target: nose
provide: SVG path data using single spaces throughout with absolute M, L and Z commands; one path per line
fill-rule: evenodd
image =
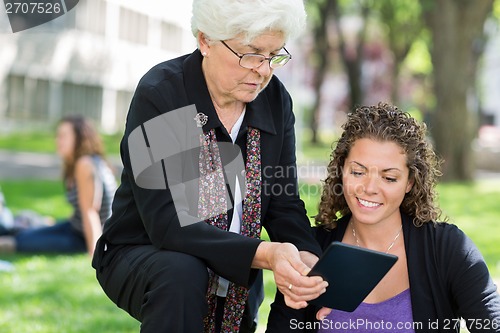
M 264 77 L 265 77 L 269 76 L 272 71 L 271 66 L 270 68 L 269 60 L 265 60 L 257 67 L 252 70 L 256 72 L 260 75 Z
M 374 194 L 378 193 L 378 187 L 379 177 L 376 175 L 369 175 L 366 179 L 364 186 L 364 192 L 367 194 Z

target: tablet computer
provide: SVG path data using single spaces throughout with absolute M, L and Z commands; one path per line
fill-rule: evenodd
M 334 241 L 328 247 L 315 265 L 308 274 L 310 276 L 320 276 L 329 283 L 325 293 L 313 300 L 308 302 L 323 307 L 327 307 L 350 312 L 354 311 L 397 261 L 397 256 Z

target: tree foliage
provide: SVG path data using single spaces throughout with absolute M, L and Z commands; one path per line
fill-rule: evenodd
M 374 27 L 381 28 L 384 45 L 392 53 L 392 102 L 401 106 L 399 93 L 401 69 L 409 53 L 415 45 L 429 49 L 433 68 L 430 74 L 433 80 L 432 94 L 423 98 L 433 102 L 424 104 L 433 107 L 429 122 L 430 131 L 437 152 L 444 159 L 443 170 L 443 180 L 471 180 L 474 174 L 474 159 L 471 144 L 477 131 L 478 111 L 474 106 L 477 97 L 475 92 L 477 67 L 484 48 L 485 40 L 483 29 L 486 20 L 490 14 L 500 12 L 500 0 L 493 6 L 496 0 L 422 0 L 418 1 L 410 0 L 309 0 L 309 10 L 313 15 L 313 36 L 315 43 L 313 52 L 314 64 L 314 89 L 316 97 L 312 112 L 311 128 L 313 132 L 313 142 L 315 142 L 322 94 L 321 87 L 331 66 L 332 52 L 341 59 L 342 69 L 348 79 L 349 97 L 348 109 L 365 102 L 365 91 L 363 91 L 363 77 L 364 49 L 369 41 L 369 33 Z M 341 21 L 348 16 L 355 16 L 362 22 L 355 33 L 345 31 Z

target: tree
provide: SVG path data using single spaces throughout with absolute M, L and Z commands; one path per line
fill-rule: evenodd
M 314 48 L 312 53 L 314 61 L 314 76 L 313 87 L 315 95 L 315 100 L 313 105 L 310 126 L 312 133 L 311 143 L 318 143 L 317 135 L 319 114 L 322 97 L 321 89 L 326 75 L 330 67 L 331 50 L 336 50 L 339 54 L 344 68 L 348 78 L 349 92 L 349 108 L 362 103 L 363 99 L 363 93 L 361 83 L 361 68 L 363 56 L 363 48 L 366 37 L 367 18 L 369 14 L 369 10 L 368 1 L 362 1 L 358 3 L 344 3 L 338 0 L 316 0 L 309 3 L 310 11 L 314 11 L 316 17 L 312 31 L 314 42 Z M 341 25 L 341 20 L 346 11 L 346 7 L 350 7 L 351 11 L 357 11 L 362 22 L 361 27 L 357 32 L 355 40 L 347 41 Z M 335 39 L 332 35 L 330 22 L 335 26 Z M 337 45 L 330 45 L 332 41 L 336 41 Z
M 361 83 L 361 68 L 363 60 L 363 49 L 366 40 L 367 24 L 368 17 L 370 14 L 370 7 L 368 1 L 360 1 L 356 3 L 356 8 L 361 19 L 361 26 L 357 32 L 355 40 L 349 42 L 354 45 L 348 45 L 348 41 L 346 41 L 345 34 L 342 28 L 341 21 L 342 15 L 344 15 L 342 8 L 339 6 L 338 1 L 330 1 L 334 4 L 333 12 L 335 25 L 338 38 L 338 47 L 343 64 L 348 78 L 350 103 L 349 108 L 352 108 L 363 103 L 363 96 L 364 96 Z
M 414 42 L 419 36 L 423 28 L 420 16 L 420 7 L 419 3 L 413 0 L 384 0 L 373 3 L 379 13 L 380 24 L 385 25 L 388 45 L 392 53 L 393 57 L 392 88 L 391 94 L 392 102 L 399 105 L 399 79 L 402 65 L 408 54 Z
M 314 68 L 313 89 L 315 94 L 315 98 L 311 113 L 310 124 L 310 128 L 312 133 L 311 142 L 315 144 L 318 143 L 318 136 L 317 136 L 319 121 L 319 114 L 321 103 L 321 88 L 330 63 L 329 58 L 330 49 L 328 31 L 328 19 L 335 6 L 336 1 L 320 0 L 312 4 L 318 17 L 312 30 L 314 41 L 313 55 L 315 64 Z
M 431 55 L 433 66 L 434 89 L 436 97 L 436 109 L 431 119 L 430 129 L 437 153 L 444 159 L 443 170 L 443 180 L 473 180 L 474 162 L 471 144 L 475 133 L 478 116 L 476 110 L 469 110 L 467 100 L 471 82 L 475 82 L 476 65 L 478 57 L 477 52 L 482 52 L 476 46 L 481 38 L 485 21 L 492 10 L 493 0 L 420 0 L 422 7 L 423 18 L 432 36 Z

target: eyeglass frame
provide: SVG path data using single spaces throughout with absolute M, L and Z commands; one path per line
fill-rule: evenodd
M 288 61 L 292 59 L 292 56 L 286 48 L 284 46 L 283 49 L 285 50 L 286 54 L 279 54 L 269 57 L 265 57 L 264 55 L 256 53 L 245 53 L 240 55 L 240 54 L 235 51 L 228 45 L 222 40 L 219 41 L 229 50 L 235 55 L 239 58 L 239 64 L 242 68 L 251 69 L 255 69 L 260 67 L 266 60 L 269 61 L 269 67 L 274 70 L 274 69 L 282 67 L 288 63 Z M 264 58 L 260 65 L 253 67 L 246 67 L 241 65 L 241 61 L 243 57 L 247 56 L 248 55 L 257 56 L 261 56 Z M 271 61 L 272 59 L 278 57 L 283 56 L 285 55 L 289 56 L 289 57 L 286 63 L 280 66 L 276 67 L 275 68 L 271 67 Z

